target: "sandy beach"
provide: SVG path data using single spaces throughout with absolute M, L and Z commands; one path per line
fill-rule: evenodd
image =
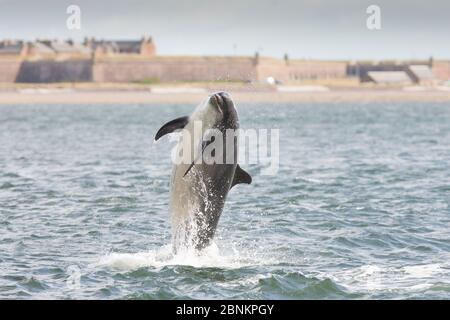
M 242 103 L 256 103 L 265 102 L 269 103 L 324 102 L 358 102 L 362 103 L 377 102 L 450 102 L 450 87 L 433 87 L 429 88 L 419 87 L 394 88 L 390 87 L 381 88 L 369 87 L 332 88 L 317 86 L 296 86 L 279 88 L 263 86 L 210 85 L 200 86 L 189 85 L 177 86 L 163 86 L 147 87 L 123 84 L 111 85 L 100 85 L 80 84 L 75 86 L 53 85 L 29 86 L 23 84 L 14 86 L 0 86 L 0 104 L 141 104 L 164 103 L 197 103 L 211 92 L 223 90 L 230 92 L 236 100 Z

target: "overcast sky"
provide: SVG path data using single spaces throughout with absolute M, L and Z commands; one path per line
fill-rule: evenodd
M 251 55 L 257 50 L 263 55 L 280 57 L 285 53 L 297 58 L 355 59 L 377 59 L 392 58 L 396 59 L 427 58 L 431 55 L 437 58 L 450 58 L 450 0 L 417 0 L 340 0 L 287 0 L 283 1 L 269 0 L 132 0 L 125 1 L 106 0 L 44 0 L 38 1 L 0 0 L 0 39 L 9 38 L 72 38 L 80 40 L 87 36 L 109 39 L 120 39 L 139 38 L 143 35 L 153 36 L 159 54 L 182 55 Z M 366 26 L 366 7 L 376 3 L 381 9 L 381 30 L 368 30 Z M 68 30 L 66 26 L 67 15 L 66 10 L 71 3 L 81 7 L 81 30 Z

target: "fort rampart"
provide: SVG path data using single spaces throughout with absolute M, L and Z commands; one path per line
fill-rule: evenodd
M 250 57 L 156 57 L 148 59 L 120 57 L 121 58 L 102 58 L 95 61 L 93 65 L 93 76 L 92 80 L 96 82 L 115 82 L 152 81 L 170 82 L 181 81 L 253 81 L 257 80 L 257 73 L 254 59 Z
M 34 42 L 13 41 L 7 40 L 0 42 L 0 82 L 46 83 L 59 82 L 141 82 L 149 83 L 162 82 L 227 81 L 256 82 L 295 82 L 307 80 L 358 78 L 361 82 L 372 81 L 369 72 L 402 71 L 409 72 L 409 65 L 426 65 L 435 80 L 450 80 L 450 61 L 435 61 L 431 58 L 427 61 L 412 61 L 408 62 L 386 61 L 379 63 L 370 62 L 324 61 L 320 60 L 280 58 L 260 57 L 258 53 L 253 56 L 157 56 L 153 40 L 149 37 L 144 37 L 140 40 L 132 40 L 110 41 L 87 39 L 83 42 L 38 40 Z M 420 79 L 411 76 L 412 82 L 419 83 Z
M 92 81 L 92 60 L 78 60 L 56 61 L 52 60 L 32 61 L 26 61 L 26 60 L 21 63 L 16 77 L 15 82 L 30 83 L 40 83 L 63 82 L 73 82 Z

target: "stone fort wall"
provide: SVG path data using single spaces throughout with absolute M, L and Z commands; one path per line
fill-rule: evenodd
M 165 82 L 184 81 L 254 81 L 257 77 L 253 58 L 248 57 L 157 57 L 150 59 L 142 59 L 106 58 L 96 60 L 93 66 L 93 81 L 100 82 L 128 82 L 148 80 L 153 80 Z
M 434 61 L 433 63 L 432 70 L 435 76 L 440 80 L 450 80 L 450 61 Z
M 342 61 L 330 61 L 308 60 L 292 60 L 288 62 L 288 74 L 289 80 L 293 81 L 307 79 L 338 79 L 347 77 L 347 63 Z
M 16 77 L 16 82 L 29 83 L 40 83 L 63 82 L 75 82 L 92 81 L 92 60 L 69 60 L 65 61 L 43 60 L 41 61 L 23 61 L 20 66 L 18 73 Z
M 242 81 L 246 82 L 263 81 L 270 77 L 282 81 L 291 81 L 309 79 L 342 78 L 346 77 L 346 69 L 347 63 L 343 61 L 331 62 L 300 60 L 286 61 L 282 59 L 251 57 L 158 57 L 151 59 L 127 59 L 109 58 L 97 60 L 93 66 L 93 81 L 102 82 L 129 82 L 150 79 L 164 82 L 183 81 Z
M 22 64 L 22 61 L 16 57 L 2 57 L 0 60 L 0 82 L 9 83 L 17 82 L 17 78 Z
M 0 59 L 0 82 L 23 82 L 27 83 L 58 82 L 79 82 L 83 81 L 106 82 L 129 82 L 150 81 L 159 82 L 196 81 L 240 81 L 247 82 L 264 81 L 269 77 L 284 82 L 293 82 L 308 79 L 323 79 L 344 78 L 352 75 L 348 72 L 348 62 L 342 61 L 294 60 L 259 57 L 195 57 L 171 56 L 139 57 L 135 55 L 103 56 L 96 58 L 74 58 L 61 60 L 48 58 L 35 60 L 25 59 L 18 56 L 2 55 Z M 450 80 L 450 61 L 434 61 L 432 69 L 437 78 L 441 80 Z

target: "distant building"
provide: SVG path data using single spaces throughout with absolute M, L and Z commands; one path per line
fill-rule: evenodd
M 23 57 L 28 60 L 41 60 L 54 59 L 56 56 L 56 52 L 50 47 L 46 44 L 42 42 L 38 41 L 37 41 L 33 43 L 27 43 L 25 44 Z
M 409 84 L 411 83 L 411 79 L 406 72 L 402 71 L 368 71 L 367 75 L 374 83 L 381 84 Z
M 432 69 L 427 65 L 409 65 L 407 69 L 408 76 L 409 76 L 414 83 L 416 83 L 426 85 L 430 85 L 435 83 L 436 81 L 436 77 L 433 73 Z
M 150 36 L 135 40 L 99 40 L 87 37 L 83 43 L 75 42 L 69 39 L 64 41 L 40 39 L 32 42 L 17 40 L 8 40 L 0 41 L 0 82 L 43 82 L 84 81 L 107 82 L 139 82 L 214 81 L 260 82 L 277 84 L 284 83 L 296 83 L 313 80 L 340 79 L 356 76 L 362 82 L 391 83 L 402 83 L 405 79 L 405 73 L 410 82 L 425 84 L 430 84 L 437 80 L 450 80 L 450 61 L 411 61 L 407 62 L 385 61 L 378 63 L 369 62 L 325 61 L 305 59 L 291 59 L 287 54 L 280 58 L 264 57 L 257 53 L 253 56 L 157 56 L 155 43 Z
M 134 55 L 138 55 L 146 57 L 152 57 L 156 55 L 156 48 L 151 37 L 144 37 L 140 40 L 97 40 L 93 38 L 85 40 L 84 45 L 90 48 L 94 52 L 97 57 L 105 56 Z
M 389 83 L 387 82 L 396 83 L 405 82 L 426 85 L 434 84 L 438 79 L 434 73 L 433 60 L 429 59 L 428 61 L 385 61 L 377 63 L 375 62 L 360 62 L 349 64 L 347 67 L 347 75 L 350 76 L 358 77 L 361 82 Z M 444 77 L 450 78 L 450 70 Z M 408 81 L 403 79 L 406 74 Z
M 24 45 L 23 41 L 10 40 L 6 40 L 1 42 L 0 43 L 0 55 L 21 55 Z
M 79 43 L 75 43 L 70 40 L 65 41 L 49 40 L 38 40 L 34 42 L 29 42 L 24 44 L 24 48 L 23 55 L 25 59 L 30 60 L 59 60 L 82 59 L 89 59 L 91 54 L 91 50 L 85 46 Z

